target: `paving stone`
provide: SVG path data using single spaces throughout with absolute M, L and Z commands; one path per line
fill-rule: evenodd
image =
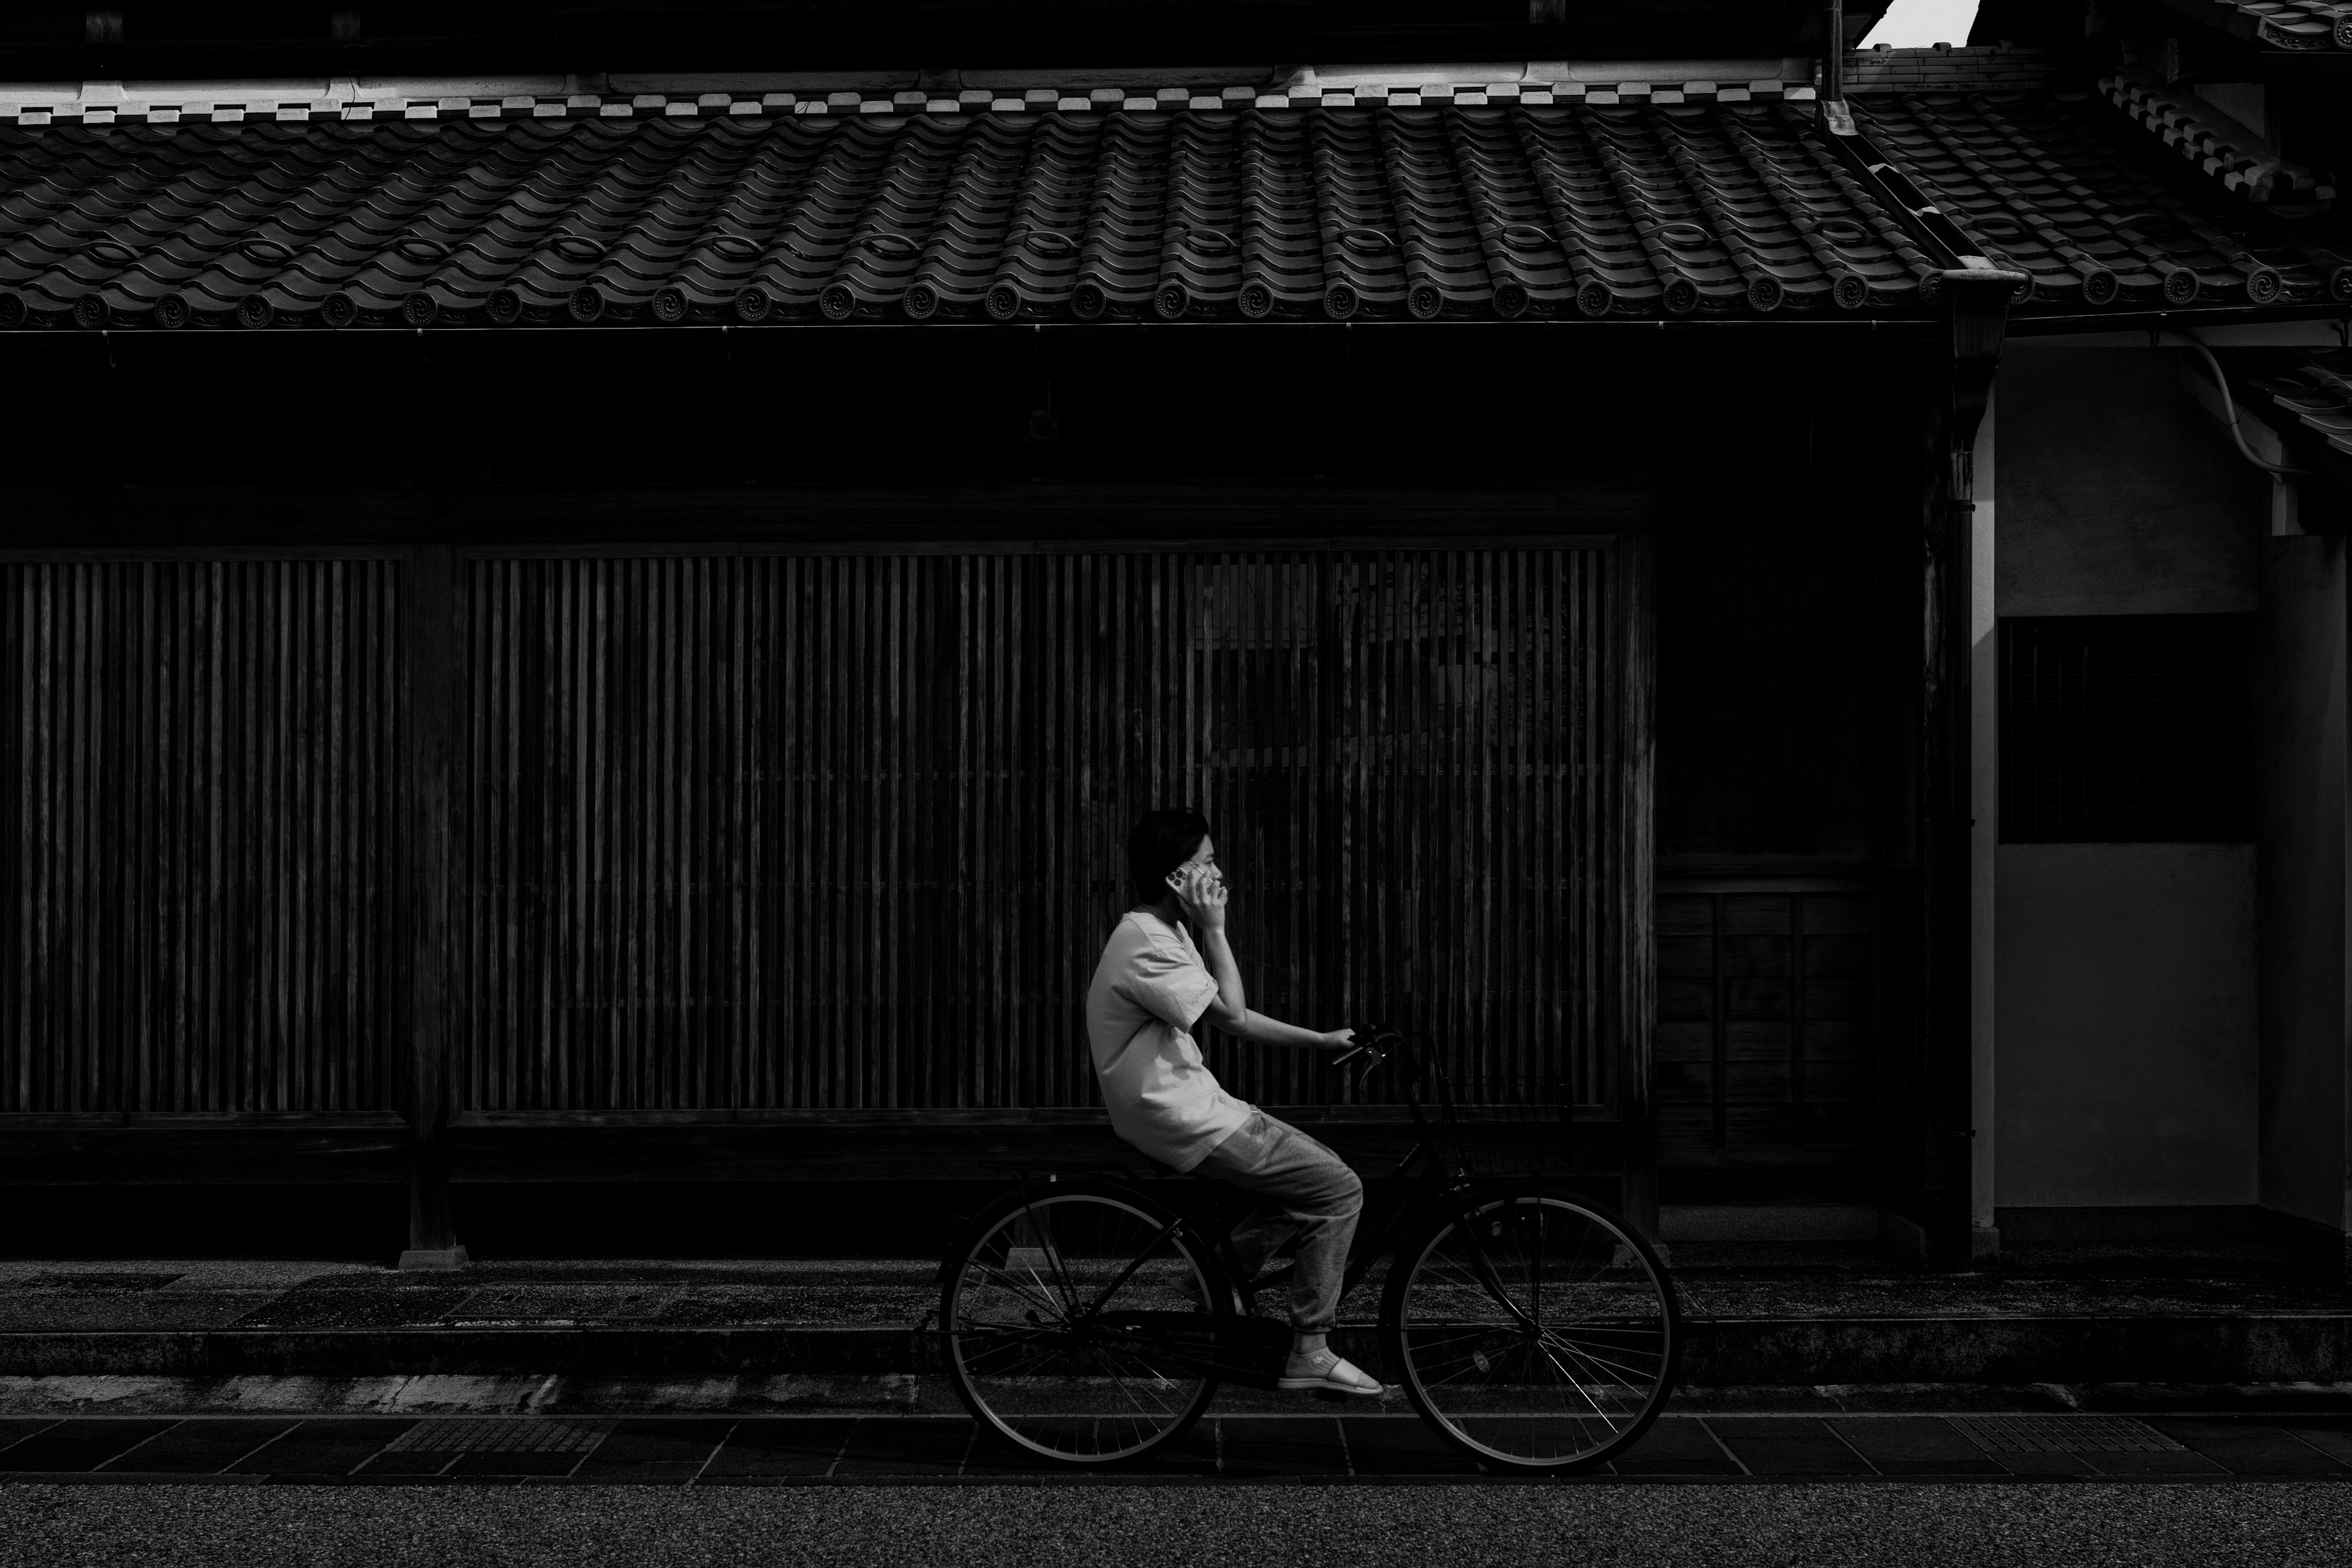
M 2071 1453 L 2035 1451 L 2002 1451 L 1992 1457 L 2003 1470 L 2018 1476 L 2082 1476 L 2095 1473 L 2084 1456 Z
M 1136 1474 L 1205 1479 L 1219 1476 L 1220 1423 L 1213 1415 L 1202 1420 L 1178 1440 L 1132 1467 Z
M 5 1455 L 13 1446 L 55 1424 L 51 1418 L 0 1418 L 0 1455 Z
M 1878 1473 L 1888 1476 L 1999 1475 L 2004 1472 L 2001 1465 L 1941 1417 L 1887 1417 L 1829 1422 L 1829 1428 L 1862 1455 Z
M 2299 1416 L 2278 1417 L 2271 1423 L 2282 1430 L 2289 1431 L 2321 1452 L 2352 1467 L 2352 1419 L 2330 1415 Z
M 731 1418 L 656 1419 L 620 1421 L 574 1473 L 575 1479 L 618 1484 L 675 1484 L 695 1479 L 738 1424 Z
M 2273 1476 L 2300 1475 L 2352 1476 L 2352 1463 L 2331 1457 L 2281 1428 L 2243 1421 L 2149 1416 L 2147 1424 L 2234 1474 Z
M 213 1474 L 226 1470 L 236 1462 L 296 1426 L 295 1418 L 229 1418 L 188 1419 L 129 1450 L 106 1465 L 109 1471 L 134 1473 Z
M 377 1453 L 352 1473 L 357 1478 L 373 1479 L 394 1478 L 437 1476 L 453 1465 L 460 1456 L 457 1451 L 433 1449 L 392 1451 Z
M 384 1417 L 328 1417 L 309 1419 L 231 1467 L 234 1472 L 274 1476 L 347 1476 L 417 1423 L 411 1419 Z
M 857 1421 L 831 1473 L 837 1479 L 913 1475 L 939 1476 L 959 1474 L 973 1440 L 973 1423 L 967 1419 L 950 1417 L 871 1417 Z
M 78 1418 L 59 1421 L 10 1447 L 0 1458 L 0 1468 L 16 1472 L 39 1471 L 76 1472 L 90 1470 L 178 1424 L 170 1419 L 139 1420 Z
M 1664 1408 L 1671 1415 L 1686 1416 L 1727 1414 L 1837 1415 L 1846 1407 L 1841 1401 L 1812 1386 L 1764 1384 L 1760 1384 L 1678 1385 L 1670 1394 Z
M 2223 1466 L 2202 1454 L 2184 1449 L 2146 1451 L 2093 1452 L 2082 1456 L 2093 1473 L 2108 1476 L 2222 1475 L 2229 1473 Z
M 987 1426 L 977 1426 L 971 1446 L 966 1455 L 962 1473 L 968 1479 L 999 1479 L 1021 1476 L 1055 1474 L 1055 1468 L 1048 1461 L 1020 1449 Z
M 1740 1465 L 1725 1448 L 1704 1421 L 1690 1417 L 1664 1416 L 1653 1425 L 1636 1443 L 1609 1462 L 1612 1472 L 1629 1476 L 1694 1475 L 1734 1475 L 1743 1473 Z
M 1458 1475 L 1477 1473 L 1476 1464 L 1446 1443 L 1415 1415 L 1349 1415 L 1339 1417 L 1352 1469 L 1358 1476 L 1410 1475 Z
M 184 1420 L 97 1418 L 16 1422 L 28 1432 L 0 1460 L 0 1473 L 81 1475 L 94 1480 L 216 1475 L 271 1482 L 665 1485 L 941 1479 L 1071 1479 L 1072 1469 L 1017 1450 L 992 1431 L 962 1416 L 632 1417 L 612 1421 L 200 1416 Z M 2138 1439 L 2113 1418 L 2035 1428 L 2021 1435 L 2045 1445 L 1986 1452 L 1946 1416 L 1663 1418 L 1595 1478 L 1674 1479 L 1752 1475 L 1769 1478 L 2097 1477 L 2127 1479 L 2291 1477 L 2352 1480 L 2352 1422 L 2151 1415 Z M 1478 1468 L 1413 1415 L 1210 1415 L 1168 1450 L 1118 1472 L 1138 1479 L 1230 1480 L 1476 1474 Z M 2070 1429 L 2082 1432 L 2082 1449 L 2064 1446 Z M 476 1427 L 486 1435 L 479 1447 L 462 1440 Z M 562 1439 L 533 1440 L 540 1427 Z
M 541 1451 L 496 1450 L 462 1452 L 445 1473 L 454 1478 L 490 1476 L 568 1476 L 579 1467 L 583 1456 L 576 1451 Z
M 1871 1475 L 1872 1466 L 1837 1436 L 1824 1421 L 1816 1418 L 1764 1416 L 1741 1418 L 1712 1418 L 1706 1425 L 1749 1472 L 1759 1475 Z
M 1243 1416 L 1220 1419 L 1220 1473 L 1228 1479 L 1278 1476 L 1343 1476 L 1350 1473 L 1350 1457 L 1337 1416 Z
M 804 1479 L 826 1476 L 843 1452 L 856 1424 L 856 1417 L 782 1417 L 740 1420 L 704 1471 L 704 1481 L 774 1479 Z
M 1965 1414 L 1947 1417 L 1956 1429 L 1988 1451 L 1999 1454 L 2030 1451 L 2068 1453 L 2179 1451 L 2178 1443 L 2141 1420 L 2129 1416 L 2088 1413 L 2060 1415 Z

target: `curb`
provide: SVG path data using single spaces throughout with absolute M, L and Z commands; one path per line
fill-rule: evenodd
M 1679 1375 L 1684 1385 L 2101 1383 L 2330 1384 L 2352 1381 L 2352 1314 L 1695 1320 Z M 766 1328 L 529 1327 L 481 1329 L 0 1332 L 0 1375 L 308 1376 L 629 1373 L 649 1375 L 890 1374 L 937 1372 L 937 1334 L 909 1328 L 795 1326 Z M 1334 1348 L 1381 1376 L 1376 1331 L 1361 1326 L 1337 1331 Z
M 891 1328 L 604 1328 L 457 1330 L 92 1331 L 0 1332 L 0 1375 L 342 1376 L 523 1373 L 625 1373 L 696 1375 L 761 1373 L 877 1374 L 928 1370 L 929 1334 Z
M 2116 1314 L 2060 1317 L 1990 1317 L 1696 1321 L 1679 1377 L 1686 1384 L 1861 1383 L 2334 1383 L 2352 1378 L 2352 1314 L 2163 1316 Z

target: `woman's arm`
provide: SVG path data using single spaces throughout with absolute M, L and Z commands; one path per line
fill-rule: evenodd
M 1210 1003 L 1202 1016 L 1206 1021 L 1229 1033 L 1244 1036 L 1249 1016 L 1243 983 L 1224 930 L 1229 894 L 1222 882 L 1198 868 L 1190 872 L 1178 894 L 1183 911 L 1197 931 L 1202 955 L 1218 987 L 1218 996 Z
M 1234 1032 L 1247 1040 L 1275 1044 L 1295 1048 L 1319 1049 L 1336 1049 L 1351 1043 L 1352 1028 L 1322 1033 L 1290 1024 L 1248 1010 L 1242 1028 Z
M 1324 1033 L 1288 1024 L 1249 1010 L 1236 962 L 1224 934 L 1227 891 L 1221 884 L 1195 876 L 1180 893 L 1185 911 L 1199 931 L 1201 951 L 1220 992 L 1202 1015 L 1205 1021 L 1239 1038 L 1299 1048 L 1338 1048 L 1349 1043 L 1352 1029 Z

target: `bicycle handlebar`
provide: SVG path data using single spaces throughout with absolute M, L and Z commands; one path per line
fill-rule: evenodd
M 1412 1065 L 1409 1038 L 1401 1031 L 1384 1025 L 1371 1025 L 1358 1030 L 1359 1038 L 1351 1042 L 1349 1047 L 1330 1059 L 1330 1066 L 1342 1068 L 1360 1058 L 1369 1058 L 1355 1078 L 1360 1084 L 1385 1062 L 1390 1055 L 1402 1051 L 1407 1053 L 1408 1067 Z

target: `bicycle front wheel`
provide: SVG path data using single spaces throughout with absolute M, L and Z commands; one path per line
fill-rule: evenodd
M 1012 1197 L 980 1216 L 947 1262 L 940 1312 L 950 1380 L 974 1417 L 1031 1456 L 1063 1465 L 1091 1467 L 1139 1458 L 1181 1437 L 1213 1400 L 1218 1383 L 1190 1365 L 1177 1345 L 1213 1346 L 1217 1323 L 1232 1316 L 1221 1272 L 1186 1226 L 1171 1233 L 1167 1212 L 1108 1183 L 1060 1182 Z
M 1423 1229 L 1401 1247 L 1389 1279 L 1381 1312 L 1384 1349 L 1416 1410 L 1454 1447 L 1487 1465 L 1552 1471 L 1589 1468 L 1632 1445 L 1655 1419 L 1671 1393 L 1684 1340 L 1679 1307 L 1670 1279 L 1649 1244 L 1605 1210 L 1559 1188 L 1534 1186 L 1475 1197 Z

